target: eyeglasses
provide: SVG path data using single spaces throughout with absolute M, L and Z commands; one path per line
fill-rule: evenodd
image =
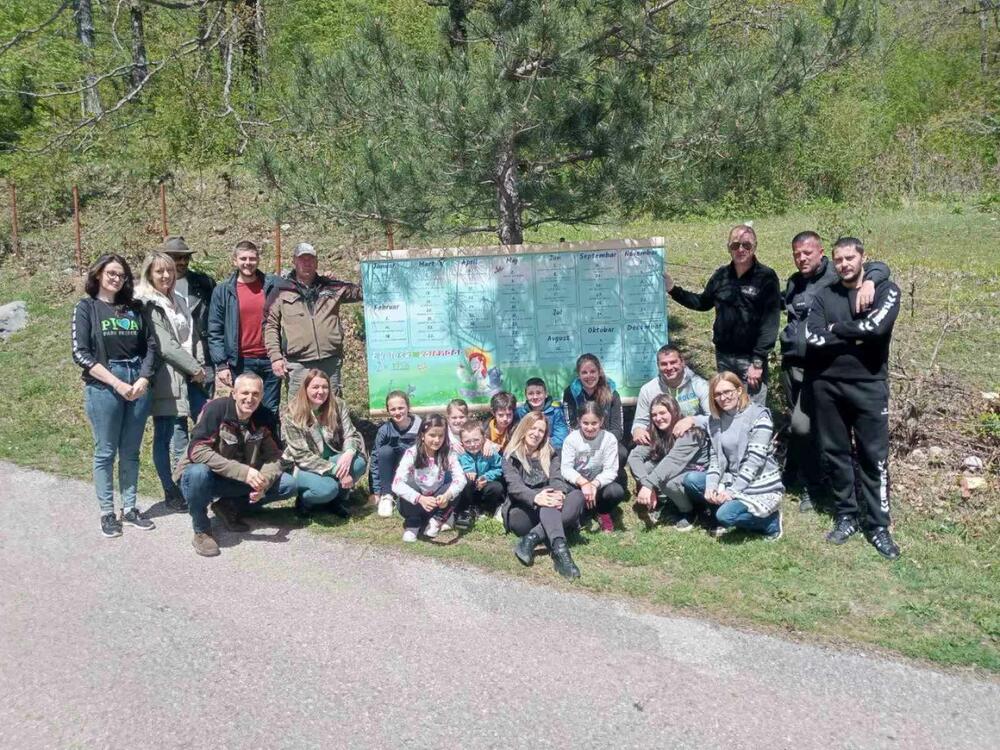
M 125 278 L 125 274 L 109 270 L 105 270 L 104 273 L 105 276 L 110 279 L 115 279 L 122 280 Z
M 725 400 L 735 396 L 739 393 L 739 389 L 732 389 L 730 390 L 720 391 L 716 391 L 715 396 L 716 399 Z
M 733 253 L 741 248 L 747 251 L 753 250 L 755 246 L 753 242 L 747 241 L 743 241 L 739 242 L 732 242 L 728 245 L 728 249 Z

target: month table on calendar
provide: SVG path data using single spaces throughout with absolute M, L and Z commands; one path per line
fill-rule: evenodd
M 585 351 L 597 355 L 624 399 L 634 398 L 642 384 L 656 375 L 655 351 L 667 341 L 666 306 L 663 279 L 665 251 L 661 240 L 642 245 L 635 241 L 610 241 L 585 249 L 528 247 L 516 254 L 493 255 L 482 251 L 449 251 L 448 257 L 405 257 L 362 262 L 366 343 L 368 349 L 370 406 L 378 410 L 388 389 L 401 389 L 410 394 L 415 406 L 442 406 L 458 394 L 473 404 L 487 404 L 492 393 L 508 389 L 523 398 L 523 381 L 535 375 L 547 378 L 550 393 L 560 393 L 571 377 L 576 358 Z

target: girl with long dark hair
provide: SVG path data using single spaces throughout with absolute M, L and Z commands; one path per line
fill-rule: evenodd
M 708 447 L 704 431 L 694 427 L 678 437 L 674 435 L 673 428 L 682 418 L 680 407 L 674 397 L 668 394 L 658 394 L 652 401 L 649 409 L 650 445 L 637 445 L 628 457 L 628 463 L 638 486 L 636 501 L 652 521 L 665 520 L 681 532 L 693 529 L 692 519 L 693 503 L 683 487 L 683 479 L 689 471 L 704 471 L 708 463 Z
M 415 445 L 405 451 L 394 476 L 391 491 L 400 498 L 399 510 L 404 519 L 403 542 L 416 542 L 421 530 L 428 539 L 436 537 L 444 523 L 444 510 L 459 496 L 466 484 L 467 480 L 454 451 L 450 449 L 447 431 L 448 424 L 444 417 L 433 413 L 421 422 Z

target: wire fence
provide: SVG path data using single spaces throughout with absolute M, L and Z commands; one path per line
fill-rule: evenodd
M 904 295 L 893 346 L 905 359 L 918 360 L 935 355 L 928 365 L 938 371 L 986 384 L 1000 382 L 1000 319 L 1000 275 L 988 281 L 985 289 L 982 275 L 956 269 L 948 273 L 893 269 L 893 276 Z M 125 211 L 144 224 L 144 236 L 164 237 L 169 234 L 171 207 L 180 217 L 190 217 L 205 207 L 204 183 L 196 179 L 189 187 L 181 180 L 169 186 L 161 181 L 154 195 L 123 191 L 117 203 L 93 224 L 85 227 L 78 188 L 72 186 L 73 264 L 77 273 L 83 274 L 86 237 L 101 235 Z M 0 207 L 8 237 L 0 237 L 0 257 L 24 257 L 25 238 L 21 228 L 17 184 L 8 183 L 6 211 Z M 676 280 L 693 289 L 700 288 L 720 264 L 694 262 L 678 257 L 676 252 L 669 254 L 669 269 Z M 686 313 L 677 337 L 692 351 L 709 357 L 713 350 L 708 332 L 711 316 L 697 322 L 697 313 Z M 244 228 L 272 248 L 275 271 L 282 269 L 283 224 L 280 217 L 269 217 Z M 223 191 L 214 198 L 218 207 L 235 216 L 242 200 L 236 186 L 223 174 Z M 353 239 L 367 249 L 392 248 L 396 241 L 390 224 L 382 238 L 368 231 L 355 233 Z M 689 329 L 698 336 L 685 335 L 684 329 Z M 267 215 L 267 205 L 260 206 Z

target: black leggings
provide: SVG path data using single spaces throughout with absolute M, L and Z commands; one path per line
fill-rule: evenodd
M 486 482 L 482 489 L 476 488 L 476 481 L 469 481 L 463 490 L 456 505 L 456 513 L 476 506 L 482 507 L 492 513 L 503 503 L 505 496 L 505 489 L 503 483 L 494 480 Z
M 398 505 L 398 509 L 403 519 L 403 525 L 404 529 L 412 529 L 417 530 L 421 529 L 425 526 L 432 516 L 437 515 L 440 519 L 449 508 L 441 509 L 436 508 L 431 511 L 426 511 L 417 503 L 412 503 L 400 497 Z
M 626 493 L 622 485 L 615 481 L 598 489 L 596 503 L 594 509 L 586 509 L 581 489 L 575 489 L 570 492 L 568 496 L 579 495 L 579 501 L 584 509 L 584 513 L 592 512 L 603 513 L 610 513 L 624 500 Z
M 532 531 L 542 538 L 547 539 L 550 545 L 556 540 L 565 538 L 565 529 L 578 527 L 583 503 L 582 493 L 576 491 L 568 494 L 565 498 L 561 509 L 546 507 L 529 507 L 516 503 L 511 503 L 507 516 L 508 530 L 520 537 Z

